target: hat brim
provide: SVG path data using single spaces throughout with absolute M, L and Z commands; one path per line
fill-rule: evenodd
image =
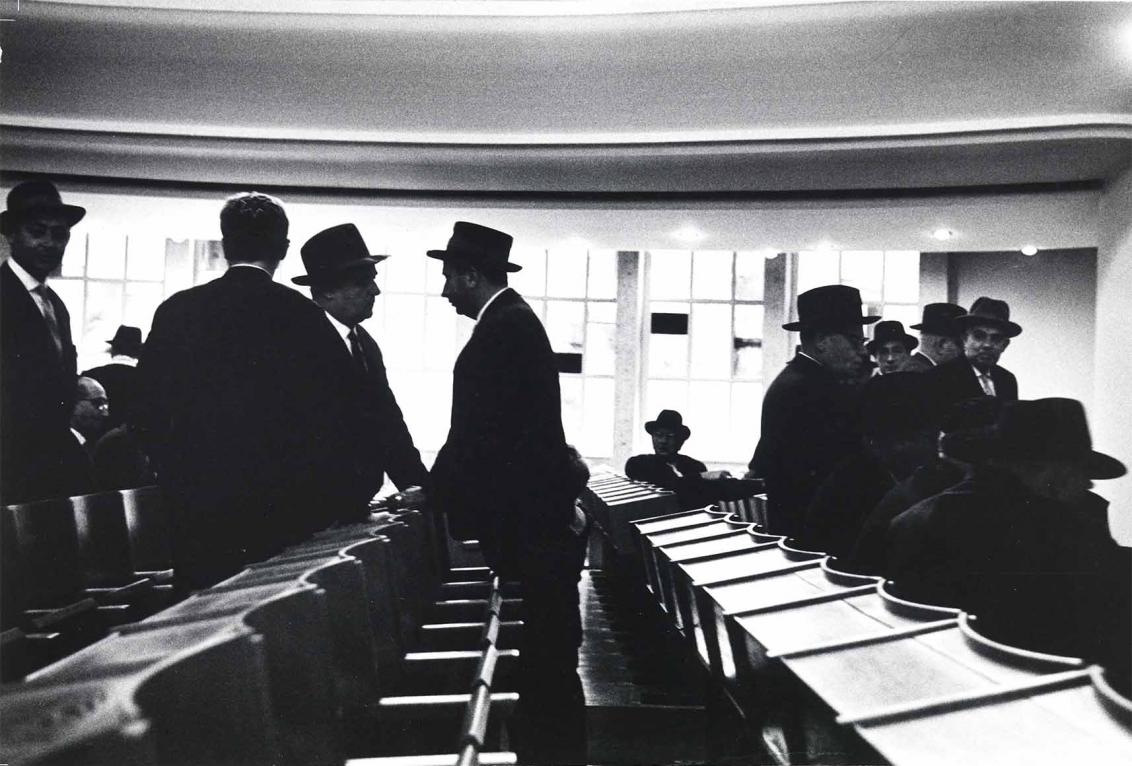
M 644 429 L 651 435 L 653 435 L 657 426 L 657 421 L 649 421 L 645 423 Z M 691 430 L 686 426 L 681 424 L 679 432 L 681 434 L 682 438 L 686 440 L 690 436 Z
M 999 328 L 1004 331 L 1008 338 L 1016 337 L 1022 333 L 1021 326 L 1011 321 L 990 317 L 975 315 L 958 316 L 954 321 L 959 329 L 964 330 L 971 324 L 981 324 Z
M 471 261 L 473 257 L 468 254 L 457 251 L 439 250 L 430 250 L 426 252 L 427 257 L 444 261 L 447 260 L 456 260 Z M 522 269 L 521 265 L 507 261 L 503 266 L 504 270 L 511 273 L 519 271 Z
M 48 212 L 62 215 L 68 226 L 74 226 L 85 217 L 87 210 L 80 206 L 59 203 L 57 204 L 44 204 L 34 205 L 22 211 L 5 210 L 0 212 L 0 228 L 6 228 L 31 215 L 40 212 Z
M 1085 461 L 1085 467 L 1089 479 L 1112 479 L 1121 477 L 1127 473 L 1127 467 L 1119 460 L 1102 452 L 1092 451 Z
M 388 255 L 369 255 L 349 262 L 337 265 L 334 269 L 315 276 L 308 274 L 299 275 L 290 280 L 295 284 L 305 286 L 324 284 L 345 272 L 362 265 L 369 265 L 376 264 L 388 258 Z
M 794 322 L 783 324 L 782 328 L 789 331 L 796 331 L 804 329 L 808 327 L 817 328 L 825 327 L 826 328 L 834 326 L 830 323 L 824 321 L 820 322 L 804 322 L 799 320 Z M 882 318 L 881 316 L 871 315 L 863 316 L 858 319 L 848 320 L 838 324 L 856 324 L 867 325 L 874 324 Z

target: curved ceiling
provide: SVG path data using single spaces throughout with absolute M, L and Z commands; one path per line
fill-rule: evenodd
M 560 0 L 424 2 L 421 15 L 404 15 L 406 3 L 375 0 L 270 4 L 272 12 L 228 10 L 174 0 L 24 2 L 12 21 L 4 24 L 1 76 L 5 170 L 47 172 L 44 148 L 72 174 L 221 182 L 292 174 L 299 185 L 402 189 L 478 189 L 490 191 L 700 191 L 927 187 L 1084 180 L 1107 177 L 1127 164 L 1132 143 L 1132 3 L 707 3 L 669 2 L 664 12 L 638 13 L 640 3 L 591 3 Z M 244 1 L 227 8 L 262 8 Z

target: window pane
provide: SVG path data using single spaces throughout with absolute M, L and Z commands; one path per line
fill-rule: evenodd
M 509 284 L 522 295 L 540 297 L 546 295 L 546 252 L 542 249 L 527 248 L 522 250 L 512 252 L 510 260 L 523 268 L 519 271 L 509 274 Z
M 387 298 L 384 293 L 376 297 L 373 310 L 372 316 L 361 323 L 364 328 L 375 338 L 379 346 L 383 347 L 383 356 L 384 354 L 384 346 L 381 339 L 383 337 L 386 325 L 386 308 Z M 385 363 L 388 365 L 388 358 Z
M 166 243 L 165 237 L 160 235 L 130 235 L 127 240 L 127 279 L 134 280 L 160 281 L 164 279 L 165 273 Z
M 224 257 L 222 243 L 217 240 L 198 240 L 193 242 L 193 256 L 195 263 L 195 284 L 204 284 L 222 275 L 227 270 L 227 263 Z
M 764 278 L 766 257 L 761 253 L 748 251 L 736 253 L 735 299 L 740 300 L 753 300 L 762 301 L 764 297 Z
M 547 296 L 579 298 L 585 297 L 587 278 L 586 274 L 587 264 L 587 252 L 581 249 L 557 249 L 547 252 Z
M 732 266 L 733 254 L 729 251 L 698 251 L 693 254 L 693 298 L 716 299 L 730 300 L 732 293 Z
M 553 350 L 557 353 L 579 353 L 583 352 L 584 332 L 584 304 L 580 302 L 547 301 L 545 327 Z
M 648 354 L 649 360 L 648 371 L 649 377 L 686 377 L 688 373 L 688 359 L 687 336 L 681 335 L 658 335 L 654 334 L 649 336 L 649 345 Z
M 734 383 L 732 388 L 730 424 L 731 422 L 730 453 L 735 459 L 747 462 L 753 454 L 759 438 L 761 412 L 763 389 L 760 384 L 748 383 Z
M 617 263 L 616 250 L 594 250 L 589 252 L 588 298 L 615 299 L 617 290 Z
M 124 235 L 101 231 L 89 233 L 89 243 L 87 269 L 87 277 L 110 279 L 122 279 L 125 274 L 126 240 Z
M 890 251 L 885 253 L 884 260 L 884 298 L 885 302 L 915 303 L 919 301 L 919 285 L 920 275 L 919 271 L 920 255 L 918 251 Z
M 838 253 L 834 251 L 803 251 L 798 254 L 798 266 L 797 293 L 801 293 L 819 286 L 839 283 L 840 274 Z
M 430 295 L 440 296 L 444 286 L 443 266 L 443 262 L 439 260 L 425 257 L 421 260 L 425 260 L 425 292 Z M 398 256 L 395 252 L 394 257 L 420 257 L 406 252 L 406 254 Z M 382 279 L 379 266 L 379 274 L 378 279 L 379 287 L 382 283 Z M 513 281 L 514 276 L 510 277 Z
M 591 322 L 599 322 L 613 325 L 616 321 L 617 304 L 610 302 L 594 302 L 592 301 L 587 303 L 588 319 Z
M 587 328 L 583 366 L 584 372 L 588 375 L 613 375 L 615 368 L 615 326 L 610 324 L 590 322 Z
M 884 256 L 881 251 L 843 251 L 841 265 L 841 283 L 855 287 L 860 291 L 863 302 L 880 302 L 882 298 Z
M 706 378 L 727 379 L 731 373 L 732 336 L 731 331 L 731 306 L 727 304 L 694 304 L 691 319 L 691 376 L 697 378 Z
M 59 271 L 59 277 L 84 277 L 86 265 L 87 235 L 79 235 L 73 237 L 69 242 L 64 254 Z
M 414 293 L 425 293 L 426 271 L 431 259 L 401 255 L 389 258 L 377 264 L 378 272 L 377 281 L 380 288 L 391 292 Z
M 106 340 L 112 337 L 122 322 L 122 304 L 124 285 L 120 282 L 97 282 L 89 281 L 87 285 L 87 310 L 82 335 L 74 337 L 81 353 L 96 353 L 106 350 Z
M 685 414 L 685 422 L 692 431 L 688 446 L 688 453 L 705 463 L 715 460 L 727 460 L 729 456 L 730 438 L 730 384 L 726 382 L 691 382 L 689 389 L 689 399 L 688 410 Z
M 562 423 L 567 442 L 577 445 L 582 436 L 584 417 L 583 394 L 583 378 L 579 376 L 560 376 L 561 401 L 562 409 Z
M 652 251 L 650 255 L 650 298 L 655 299 L 688 299 L 690 290 L 691 251 L 661 250 L 663 251 Z
M 890 304 L 885 304 L 883 311 L 883 316 L 885 320 L 894 320 L 902 322 L 907 331 L 911 325 L 919 323 L 921 316 L 921 311 L 919 306 L 914 304 L 910 305 Z M 910 331 L 911 334 L 915 335 L 917 331 Z
M 426 297 L 422 295 L 403 295 L 391 294 L 385 296 L 385 326 L 389 331 L 383 332 L 379 341 L 388 367 L 397 367 L 420 371 L 424 366 L 425 349 L 424 338 Z
M 165 274 L 166 296 L 187 288 L 193 286 L 193 271 L 192 254 L 194 244 L 192 240 L 186 240 L 178 241 L 167 238 L 165 249 Z
M 82 337 L 85 316 L 84 311 L 84 282 L 79 279 L 50 279 L 49 283 L 51 288 L 60 298 L 66 307 L 71 318 L 71 329 L 72 337 L 77 346 L 80 342 Z
M 451 406 L 451 375 L 432 372 L 424 372 L 399 369 L 389 369 L 388 374 L 391 388 L 401 409 L 415 445 L 422 451 L 436 451 L 446 440 L 449 423 Z
M 735 318 L 733 346 L 734 350 L 734 376 L 738 378 L 749 379 L 762 377 L 762 344 L 764 309 L 763 305 L 748 305 L 736 304 L 735 309 Z
M 614 394 L 614 381 L 610 378 L 586 378 L 584 383 L 585 403 L 583 418 L 583 429 L 579 443 L 574 444 L 584 456 L 609 459 L 613 452 Z
M 429 352 L 425 355 L 425 369 L 441 372 L 451 372 L 459 349 L 457 342 L 457 315 L 445 299 L 429 295 L 426 300 L 425 335 L 424 343 Z
M 148 333 L 154 313 L 164 298 L 164 292 L 162 283 L 127 283 L 125 292 L 126 300 L 124 320 L 124 324 L 140 327 L 144 335 Z

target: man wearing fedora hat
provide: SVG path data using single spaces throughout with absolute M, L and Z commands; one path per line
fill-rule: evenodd
M 140 328 L 120 324 L 112 339 L 108 340 L 111 359 L 109 363 L 84 371 L 82 375 L 98 381 L 105 389 L 110 402 L 110 412 L 107 424 L 108 430 L 118 427 L 125 421 L 132 402 L 136 371 L 137 359 L 140 355 L 142 346 L 142 332 Z
M 522 583 L 524 603 L 524 636 L 520 659 L 520 706 L 516 730 L 519 756 L 524 762 L 577 763 L 585 758 L 585 711 L 581 683 L 576 671 L 581 637 L 578 584 L 585 553 L 585 522 L 575 508 L 577 484 L 561 421 L 560 390 L 556 360 L 541 322 L 520 295 L 507 286 L 507 275 L 521 268 L 509 261 L 512 236 L 471 222 L 457 222 L 445 249 L 428 251 L 428 256 L 443 261 L 444 295 L 459 314 L 476 320 L 476 325 L 454 366 L 451 428 L 432 468 L 430 490 L 438 508 L 446 512 L 455 536 L 479 539 L 487 562 L 501 577 Z
M 288 248 L 288 219 L 279 200 L 253 191 L 230 196 L 219 213 L 227 271 L 220 278 L 173 295 L 158 307 L 138 367 L 138 402 L 132 414 L 172 511 L 176 584 L 184 591 L 208 586 L 336 521 L 365 511 L 369 486 L 359 464 L 370 457 L 353 453 L 356 389 L 342 342 L 327 321 L 324 312 L 300 294 L 271 280 Z
M 836 464 L 858 446 L 860 435 L 853 399 L 855 386 L 844 384 L 858 376 L 864 362 L 862 355 L 864 340 L 862 326 L 878 322 L 879 316 L 863 316 L 859 290 L 844 285 L 826 285 L 798 295 L 798 320 L 783 325 L 783 329 L 801 331 L 801 348 L 767 390 L 763 401 L 760 439 L 749 467 L 749 476 L 764 479 L 768 497 L 768 520 L 771 533 L 794 536 L 800 532 L 804 513 L 817 488 Z
M 60 494 L 59 480 L 70 443 L 69 421 L 75 389 L 76 353 L 70 332 L 70 315 L 60 297 L 47 285 L 47 278 L 60 267 L 72 227 L 85 216 L 84 208 L 63 203 L 55 185 L 45 179 L 19 183 L 8 193 L 6 209 L 0 213 L 0 230 L 9 244 L 9 257 L 0 268 L 0 323 L 2 358 L 0 369 L 2 436 L 0 443 L 0 499 L 5 504 L 37 500 Z
M 929 373 L 928 384 L 933 393 L 936 411 L 941 414 L 956 402 L 982 395 L 998 397 L 1004 401 L 1018 400 L 1018 385 L 1014 374 L 999 365 L 1001 355 L 1009 345 L 1011 339 L 1021 334 L 1023 328 L 1010 320 L 1010 310 L 1007 302 L 986 297 L 979 297 L 969 311 L 953 320 L 961 334 L 963 352 L 959 357 L 936 368 Z
M 926 304 L 923 308 L 921 322 L 910 327 L 920 332 L 919 349 L 913 354 L 905 367 L 905 371 L 925 372 L 960 356 L 962 348 L 961 332 L 953 320 L 967 313 L 963 308 L 955 304 L 942 302 Z
M 1110 682 L 1129 688 L 1132 601 L 1132 556 L 1112 540 L 1107 519 L 1107 502 L 1090 491 L 1092 480 L 1116 478 L 1127 472 L 1121 461 L 1093 449 L 1084 410 L 1077 400 L 1054 398 L 1005 403 L 994 427 L 985 431 L 981 439 L 966 439 L 949 449 L 976 467 L 969 478 L 950 490 L 921 502 L 895 518 L 889 526 L 887 552 L 892 578 L 901 593 L 915 599 L 961 608 L 978 616 L 978 630 L 997 640 L 1036 651 L 1082 657 L 1105 666 Z
M 662 410 L 655 419 L 645 423 L 645 429 L 652 439 L 655 454 L 643 454 L 630 457 L 625 466 L 625 473 L 628 478 L 649 483 L 675 492 L 683 510 L 701 507 L 717 500 L 706 481 L 730 476 L 726 471 L 709 471 L 704 463 L 679 452 L 685 441 L 689 438 L 691 431 L 683 422 L 681 413 L 673 410 Z
M 876 359 L 878 375 L 883 375 L 906 370 L 910 362 L 910 354 L 920 343 L 915 337 L 905 332 L 903 324 L 896 320 L 880 321 L 875 325 L 873 337 L 866 345 L 866 351 Z
M 399 490 L 418 489 L 414 493 L 403 492 L 400 502 L 412 505 L 423 501 L 424 495 L 419 489 L 427 483 L 428 473 L 415 446 L 389 383 L 381 351 L 373 337 L 360 324 L 372 316 L 375 299 L 381 292 L 376 283 L 376 265 L 389 256 L 370 254 L 360 233 L 354 224 L 348 223 L 332 227 L 315 234 L 302 246 L 301 255 L 307 273 L 291 279 L 295 284 L 309 286 L 313 301 L 326 312 L 327 319 L 341 340 L 338 347 L 349 355 L 361 385 L 356 410 L 361 426 L 358 436 L 372 442 L 368 447 L 358 447 L 359 451 L 374 451 L 378 457 L 368 468 L 374 473 L 371 480 L 374 494 L 379 490 L 387 473 Z

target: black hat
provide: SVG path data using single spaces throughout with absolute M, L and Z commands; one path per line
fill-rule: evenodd
M 877 347 L 891 341 L 901 341 L 907 350 L 911 351 L 919 345 L 918 339 L 906 333 L 901 322 L 893 320 L 885 320 L 875 325 L 873 337 L 865 346 L 866 350 L 869 354 L 875 354 Z
M 683 424 L 682 416 L 679 412 L 665 409 L 661 411 L 655 420 L 646 422 L 645 429 L 650 435 L 654 434 L 656 430 L 661 428 L 673 431 L 680 434 L 682 438 L 686 440 L 690 435 L 690 429 Z
M 1093 450 L 1083 406 L 1079 401 L 1065 398 L 1046 398 L 1041 400 L 1009 402 L 1005 404 L 994 428 L 987 431 L 983 440 L 971 440 L 956 457 L 966 460 L 993 457 L 1049 461 L 1059 463 L 1079 464 L 1085 469 L 1089 478 L 1108 479 L 1120 477 L 1126 473 L 1126 468 L 1122 462 L 1106 454 Z
M 519 271 L 522 267 L 508 261 L 510 249 L 513 241 L 512 236 L 497 230 L 470 222 L 459 221 L 454 224 L 453 233 L 444 250 L 427 250 L 428 257 L 444 260 L 462 260 L 481 269 L 511 272 Z
M 866 325 L 879 321 L 880 316 L 862 316 L 862 303 L 859 291 L 855 288 L 843 285 L 827 285 L 808 290 L 797 297 L 798 321 L 787 323 L 782 326 L 785 330 L 818 329 L 829 329 L 854 324 Z
M 301 249 L 301 257 L 307 273 L 293 278 L 292 282 L 299 285 L 315 285 L 333 283 L 346 271 L 361 265 L 377 263 L 387 258 L 387 255 L 371 255 L 360 233 L 354 224 L 346 223 L 323 230 L 307 240 Z
M 922 374 L 911 372 L 897 372 L 871 378 L 863 386 L 860 396 L 862 428 L 866 435 L 876 437 L 905 435 L 932 429 L 928 392 L 924 387 Z
M 950 303 L 941 302 L 927 304 L 923 307 L 921 323 L 913 325 L 909 328 L 925 333 L 949 337 L 957 337 L 961 332 L 953 321 L 967 312 L 960 306 Z
M 132 326 L 120 325 L 117 329 L 113 338 L 107 341 L 112 352 L 134 357 L 139 356 L 142 346 L 142 333 L 140 328 Z
M 50 212 L 62 215 L 69 226 L 73 226 L 85 216 L 86 210 L 82 207 L 62 203 L 60 193 L 51 181 L 43 179 L 23 182 L 15 186 L 7 195 L 6 210 L 0 212 L 0 232 L 7 234 L 13 225 L 23 218 L 37 212 Z
M 972 324 L 979 324 L 988 325 L 1002 329 L 1008 337 L 1014 337 L 1022 333 L 1022 328 L 1016 323 L 1009 321 L 1010 311 L 1007 302 L 986 297 L 980 297 L 973 304 L 970 311 L 956 318 L 955 323 L 964 330 Z

